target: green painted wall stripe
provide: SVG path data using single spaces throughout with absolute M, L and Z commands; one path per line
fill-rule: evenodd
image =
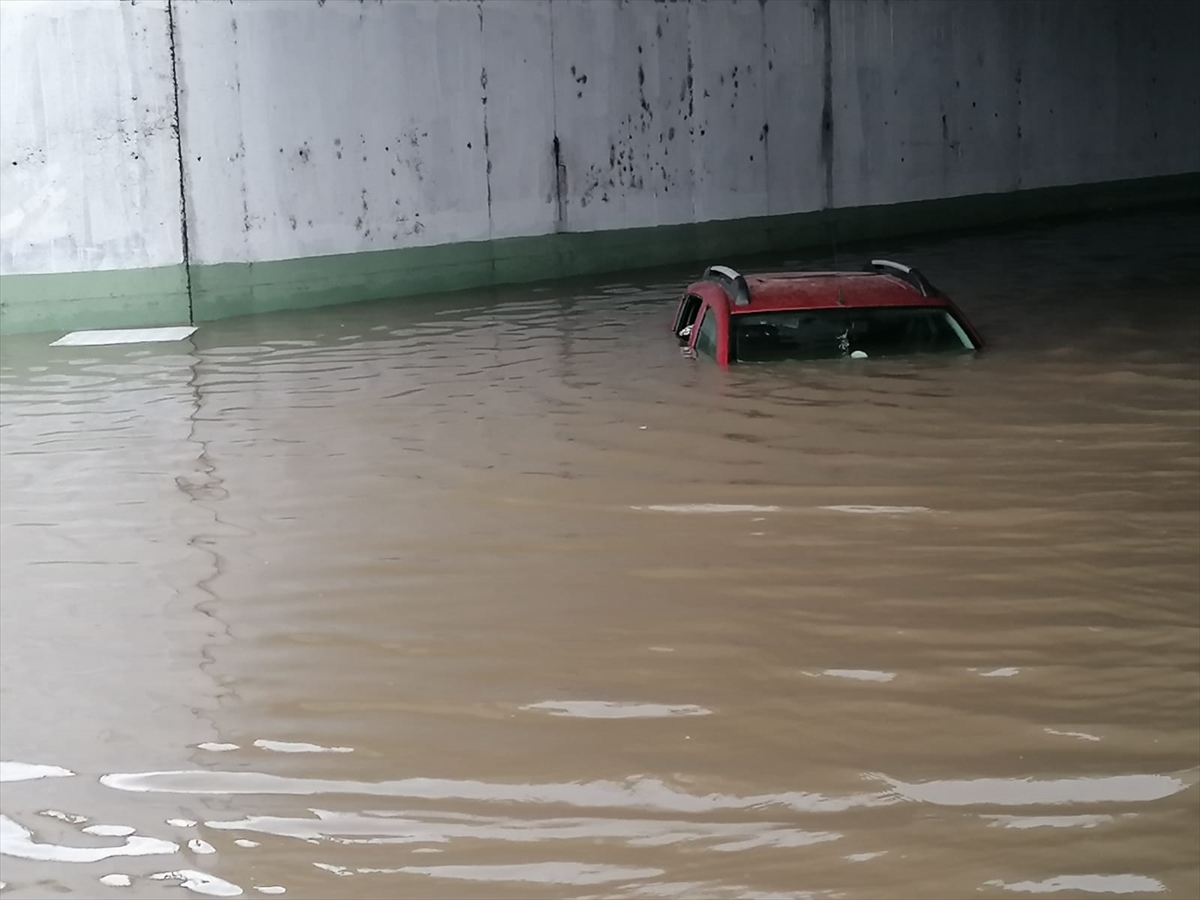
M 13 274 L 0 276 L 0 333 L 28 333 L 128 326 L 186 325 L 190 320 L 186 268 L 181 264 L 165 267 L 73 273 L 39 274 Z
M 569 233 L 244 264 L 195 265 L 191 267 L 192 313 L 197 322 L 243 315 L 400 297 L 701 261 L 729 261 L 741 256 L 806 249 L 900 236 L 1014 223 L 1038 218 L 1200 201 L 1200 172 L 1184 175 L 951 198 L 769 217 L 584 233 Z M 187 281 L 183 266 L 111 272 L 0 276 L 0 333 L 181 324 L 188 320 Z

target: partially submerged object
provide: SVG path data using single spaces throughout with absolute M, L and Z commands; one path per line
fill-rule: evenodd
M 885 259 L 873 259 L 860 271 L 784 272 L 746 275 L 722 264 L 708 267 L 699 281 L 690 284 L 680 300 L 673 325 L 674 334 L 689 355 L 707 356 L 720 364 L 798 359 L 847 358 L 855 359 L 927 353 L 971 353 L 982 349 L 983 340 L 958 307 L 920 272 L 911 266 Z

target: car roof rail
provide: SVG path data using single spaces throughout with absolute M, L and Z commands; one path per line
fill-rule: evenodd
M 870 272 L 894 274 L 918 290 L 923 296 L 930 297 L 936 296 L 940 293 L 927 278 L 915 268 L 901 263 L 885 259 L 871 259 L 865 270 Z
M 706 268 L 701 280 L 710 280 L 721 284 L 736 306 L 747 306 L 750 301 L 750 294 L 748 285 L 744 276 L 737 271 L 729 267 L 721 265 L 713 265 Z

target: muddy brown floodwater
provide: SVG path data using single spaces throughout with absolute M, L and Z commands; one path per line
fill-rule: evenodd
M 838 256 L 842 266 L 877 252 L 916 263 L 960 302 L 992 344 L 977 360 L 801 364 L 721 370 L 681 357 L 668 332 L 675 297 L 694 269 L 484 294 L 300 312 L 210 324 L 181 344 L 49 349 L 47 336 L 5 339 L 0 417 L 0 733 L 5 898 L 247 896 L 379 898 L 963 898 L 1200 895 L 1200 214 L 1173 212 L 881 245 Z

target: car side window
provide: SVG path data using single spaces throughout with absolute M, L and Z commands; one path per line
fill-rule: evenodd
M 705 309 L 698 331 L 694 346 L 696 352 L 715 358 L 717 345 L 717 318 L 711 307 Z
M 682 343 L 686 344 L 689 338 L 702 302 L 700 297 L 688 294 L 683 299 L 675 326 L 676 335 Z

